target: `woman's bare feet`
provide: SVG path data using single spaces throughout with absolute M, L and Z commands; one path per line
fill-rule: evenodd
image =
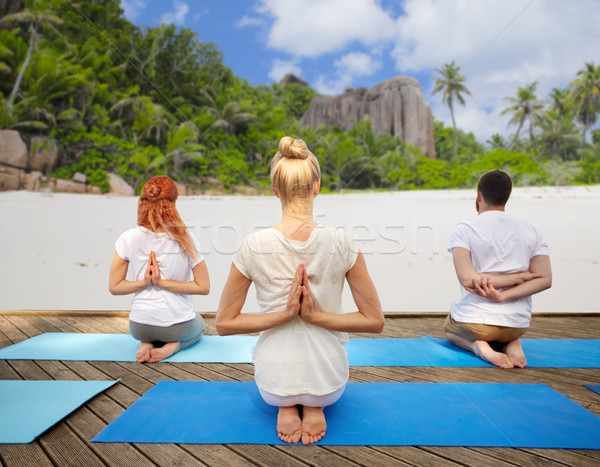
M 289 407 L 280 407 L 278 415 L 277 424 L 278 438 L 287 443 L 298 443 L 302 435 L 302 422 L 300 418 L 297 406 L 293 406 Z
M 487 341 L 479 340 L 475 340 L 472 347 L 474 353 L 482 359 L 498 367 L 508 369 L 515 367 L 507 354 L 493 350 L 489 343 Z
M 511 361 L 515 367 L 521 368 L 525 368 L 527 364 L 527 360 L 525 356 L 522 348 L 522 344 L 520 339 L 516 339 L 506 344 L 505 351 Z
M 136 354 L 136 362 L 141 363 L 148 362 L 150 358 L 151 351 L 153 348 L 153 344 L 150 342 L 141 342 L 140 346 Z
M 315 443 L 322 439 L 325 435 L 326 427 L 326 420 L 323 412 L 323 408 L 319 407 L 310 407 L 304 406 L 303 410 L 302 425 L 302 443 L 306 445 Z
M 158 362 L 172 355 L 178 351 L 180 347 L 180 342 L 167 342 L 163 347 L 153 348 L 150 352 L 150 357 L 148 361 L 149 363 L 153 363 Z

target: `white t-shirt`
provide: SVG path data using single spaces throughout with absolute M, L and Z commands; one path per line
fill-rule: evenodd
M 245 237 L 240 248 L 233 258 L 234 265 L 244 276 L 253 281 L 261 314 L 285 310 L 297 266 L 302 263 L 306 266 L 309 285 L 315 299 L 324 312 L 342 314 L 341 299 L 346 273 L 354 266 L 358 253 L 358 247 L 351 236 L 342 230 L 317 225 L 306 242 L 288 239 L 280 232 L 273 228 L 256 232 Z M 345 345 L 348 341 L 347 333 L 332 331 L 306 323 L 297 316 L 290 322 L 262 332 L 253 353 L 256 383 L 261 390 L 280 396 L 305 394 L 325 395 L 340 389 L 348 380 L 348 363 Z
M 461 247 L 470 251 L 473 265 L 477 273 L 511 273 L 528 271 L 531 258 L 538 255 L 549 255 L 549 249 L 539 230 L 527 222 L 513 217 L 502 211 L 491 210 L 457 224 L 449 239 L 448 252 L 455 247 Z M 528 328 L 531 317 L 532 300 L 530 296 L 503 303 L 496 303 L 467 291 L 461 286 L 462 298 L 451 306 L 451 315 L 454 320 L 465 323 L 474 323 L 521 328 Z
M 143 280 L 151 250 L 155 252 L 162 278 L 182 282 L 189 281 L 192 275 L 191 270 L 205 258 L 198 253 L 198 259 L 193 260 L 186 255 L 176 241 L 167 233 L 155 233 L 143 227 L 139 226 L 126 231 L 120 235 L 115 244 L 117 254 L 124 260 L 128 261 L 135 280 Z M 195 315 L 191 296 L 172 292 L 151 284 L 151 285 L 135 294 L 131 306 L 130 320 L 139 323 L 164 327 L 194 319 Z M 200 251 L 200 245 L 194 234 L 189 232 L 197 251 Z

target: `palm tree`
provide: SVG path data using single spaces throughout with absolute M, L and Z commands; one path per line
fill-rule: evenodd
M 460 72 L 461 67 L 456 65 L 453 60 L 450 64 L 446 64 L 440 69 L 434 70 L 440 75 L 435 79 L 435 83 L 431 94 L 436 94 L 443 91 L 443 103 L 448 105 L 452 120 L 454 131 L 454 157 L 456 157 L 458 152 L 458 140 L 457 131 L 454 113 L 454 98 L 464 107 L 465 103 L 463 94 L 472 95 L 464 84 L 466 78 Z
M 529 119 L 529 130 L 530 140 L 533 141 L 533 125 L 539 121 L 545 102 L 542 100 L 537 99 L 536 93 L 537 81 L 523 87 L 519 87 L 517 93 L 517 97 L 506 97 L 505 99 L 513 104 L 501 112 L 501 116 L 508 113 L 513 113 L 508 125 L 518 125 L 517 131 L 511 144 L 512 149 L 518 140 L 519 134 L 525 122 Z
M 492 149 L 506 149 L 507 146 L 506 141 L 504 137 L 498 133 L 493 133 L 490 137 L 485 143 L 489 144 Z
M 558 110 L 553 109 L 547 112 L 544 112 L 539 122 L 541 132 L 539 136 L 539 142 L 541 146 L 541 151 L 538 157 L 541 157 L 548 149 L 552 158 L 562 157 L 563 161 L 567 159 L 567 149 L 577 143 L 579 139 L 578 134 L 570 114 L 561 115 Z
M 585 63 L 585 68 L 577 73 L 578 78 L 569 84 L 573 89 L 570 95 L 575 108 L 575 112 L 576 116 L 583 126 L 582 131 L 583 142 L 585 143 L 586 130 L 596 124 L 597 115 L 600 110 L 600 65 L 596 66 L 592 63 Z
M 571 111 L 571 106 L 569 100 L 569 90 L 561 88 L 553 88 L 549 96 L 551 100 L 550 107 L 551 110 L 557 110 L 561 115 L 565 115 L 566 113 Z
M 48 28 L 59 34 L 55 27 L 63 22 L 62 20 L 51 12 L 47 2 L 40 0 L 32 0 L 30 9 L 25 9 L 19 12 L 8 15 L 0 20 L 0 25 L 13 24 L 17 24 L 28 30 L 29 36 L 29 42 L 26 56 L 23 63 L 20 68 L 19 72 L 7 101 L 6 106 L 10 110 L 15 100 L 26 70 L 30 62 L 33 51 L 40 38 L 39 32 L 44 28 Z
M 173 173 L 177 176 L 182 175 L 182 166 L 187 162 L 201 162 L 205 155 L 206 149 L 203 145 L 197 143 L 198 135 L 197 130 L 193 124 L 189 122 L 184 122 L 175 129 L 169 131 L 166 153 L 166 158 L 173 161 Z
M 218 98 L 215 103 L 215 105 L 207 109 L 207 113 L 215 117 L 213 124 L 212 123 L 213 128 L 221 128 L 231 135 L 235 134 L 238 127 L 244 123 L 253 120 L 256 116 L 250 111 L 251 105 L 250 100 L 244 100 L 238 103 L 238 101 L 229 101 L 223 102 L 223 100 Z

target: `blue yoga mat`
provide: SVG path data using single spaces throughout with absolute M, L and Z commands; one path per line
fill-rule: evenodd
M 426 336 L 419 338 L 402 339 L 394 338 L 352 338 L 347 346 L 348 358 L 351 366 L 411 366 L 434 367 L 492 367 L 489 363 L 483 361 L 471 353 L 458 348 L 443 339 Z M 139 343 L 128 334 L 45 333 L 0 350 L 0 359 L 106 361 L 135 361 L 135 356 Z M 600 339 L 522 339 L 523 347 L 530 367 L 567 368 L 600 368 Z M 252 363 L 252 351 L 259 337 L 253 336 L 204 336 L 198 343 L 164 360 L 168 362 L 235 363 Z
M 438 367 L 489 367 L 493 366 L 472 354 L 449 343 L 446 339 L 434 338 L 429 335 L 419 338 L 402 339 L 392 338 L 368 339 L 352 339 L 347 347 L 349 361 L 352 366 L 409 366 Z M 527 359 L 529 367 L 548 368 L 600 368 L 600 339 L 522 339 L 523 349 Z
M 0 350 L 0 359 L 99 361 L 117 361 L 134 362 L 139 343 L 129 334 L 57 333 L 44 333 Z M 163 360 L 167 362 L 238 363 L 252 363 L 252 350 L 257 340 L 255 336 L 203 336 L 199 342 Z
M 317 444 L 326 445 L 405 445 L 593 449 L 600 449 L 600 418 L 545 385 L 526 384 L 430 383 L 348 383 L 342 398 L 335 404 L 325 409 L 328 426 L 326 436 Z M 276 437 L 277 408 L 267 405 L 262 399 L 254 383 L 222 382 L 191 382 L 161 381 L 94 438 L 93 442 L 239 444 L 285 444 Z
M 31 381 L 12 380 L 8 381 L 0 381 L 0 443 L 7 444 L 30 443 L 40 435 L 93 397 L 116 383 L 118 381 Z
M 600 395 L 600 385 L 584 385 L 584 387 L 585 387 L 596 393 Z

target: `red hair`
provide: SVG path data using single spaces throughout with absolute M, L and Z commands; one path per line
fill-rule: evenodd
M 183 222 L 175 206 L 175 202 L 178 196 L 178 191 L 176 185 L 169 177 L 163 176 L 159 176 L 151 179 L 143 186 L 142 193 L 138 202 L 138 216 L 137 221 L 138 225 L 146 228 L 155 232 L 168 232 L 186 254 L 191 258 L 197 258 L 198 253 L 186 226 Z

